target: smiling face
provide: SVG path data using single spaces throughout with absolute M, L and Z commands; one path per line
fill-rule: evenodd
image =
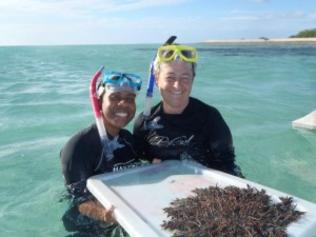
M 120 129 L 126 126 L 133 118 L 135 114 L 136 109 L 135 100 L 136 95 L 130 91 L 124 90 L 125 91 L 109 92 L 105 93 L 102 99 L 102 112 L 104 120 L 104 124 L 107 132 L 113 136 L 115 136 L 119 133 Z
M 163 108 L 165 113 L 172 114 L 181 114 L 189 102 L 189 97 L 191 92 L 193 80 L 193 75 L 192 64 L 178 60 L 167 63 L 162 63 L 156 76 L 156 82 L 161 94 L 163 103 Z

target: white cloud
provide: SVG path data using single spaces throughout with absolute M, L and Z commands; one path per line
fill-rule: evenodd
M 308 18 L 312 18 L 312 19 L 316 18 L 316 12 L 312 12 L 314 13 L 310 13 L 308 16 Z
M 233 10 L 229 16 L 220 18 L 221 20 L 230 21 L 260 21 L 273 20 L 278 21 L 282 20 L 303 19 L 307 17 L 307 15 L 305 12 L 301 11 L 280 12 L 252 12 L 246 11 L 248 12 L 237 11 L 239 10 Z
M 311 14 L 305 11 L 300 11 L 296 10 L 292 11 L 280 11 L 275 10 L 267 11 L 249 11 L 233 10 L 227 14 L 227 17 L 222 17 L 217 24 L 223 26 L 222 34 L 224 38 L 228 31 L 231 38 L 257 38 L 263 36 L 270 38 L 278 38 L 287 37 L 294 34 L 303 29 L 313 28 L 315 25 L 315 19 L 316 15 Z
M 293 11 L 291 12 L 287 12 L 283 14 L 283 18 L 290 19 L 298 19 L 305 18 L 307 15 L 302 11 Z
M 174 17 L 172 21 L 166 18 L 162 19 L 157 17 L 148 17 L 140 19 L 131 19 L 127 20 L 119 17 L 108 17 L 94 20 L 79 20 L 72 22 L 67 22 L 63 24 L 40 22 L 36 24 L 28 23 L 14 23 L 4 26 L 0 26 L 0 31 L 2 36 L 0 39 L 0 44 L 8 44 L 12 45 L 23 44 L 89 44 L 116 43 L 137 43 L 160 42 L 165 40 L 168 36 L 173 34 L 182 35 L 181 42 L 189 42 L 193 40 L 187 36 L 192 34 L 187 29 L 192 29 L 199 30 L 203 24 L 201 19 L 197 18 L 178 17 Z
M 108 0 L 11 0 L 9 1 L 0 1 L 0 45 L 7 44 L 59 44 L 82 43 L 110 43 L 123 41 L 122 36 L 125 32 L 129 34 L 126 41 L 133 42 L 137 42 L 136 38 L 136 34 L 145 34 L 141 31 L 148 31 L 155 36 L 155 32 L 152 29 L 154 25 L 158 31 L 178 20 L 170 22 L 156 18 L 149 17 L 140 17 L 129 19 L 128 12 L 136 10 L 147 9 L 152 10 L 156 8 L 161 7 L 180 4 L 192 0 L 176 0 L 172 1 L 166 0 L 122 0 L 120 1 Z M 188 19 L 181 19 L 185 21 Z
M 258 3 L 262 3 L 269 2 L 269 0 L 250 0 L 250 1 Z
M 103 13 L 110 12 L 125 11 L 129 11 L 142 9 L 163 6 L 175 5 L 183 3 L 189 0 L 175 0 L 171 1 L 167 0 L 129 0 L 122 1 L 108 0 L 55 0 L 46 1 L 38 0 L 11 0 L 9 1 L 0 1 L 0 11 L 2 14 L 13 13 L 17 14 L 22 13 L 33 13 L 37 14 L 50 13 L 66 14 L 71 13 L 82 14 L 86 14 L 98 12 Z
M 80 22 L 95 21 L 112 19 L 113 16 L 117 16 L 123 19 L 128 19 L 126 12 L 143 9 L 160 7 L 180 4 L 191 0 L 176 0 L 172 1 L 166 0 L 123 0 L 119 1 L 109 0 L 44 0 L 46 1 L 38 0 L 11 0 L 9 1 L 0 1 L 0 26 L 5 27 L 11 24 L 20 25 L 28 23 L 34 25 L 30 27 L 36 28 L 38 24 L 45 23 L 49 24 L 54 23 L 62 25 L 73 24 Z M 0 35 L 3 35 L 1 31 L 0 30 Z M 142 21 L 141 17 L 138 18 Z
M 245 37 L 250 34 L 268 35 L 269 30 L 279 27 L 275 32 L 280 32 L 289 29 L 295 33 L 296 29 L 309 27 L 315 21 L 316 13 L 309 13 L 301 11 L 292 11 L 278 10 L 273 8 L 269 11 L 250 11 L 238 10 L 218 12 L 208 11 L 208 17 L 195 11 L 188 17 L 180 17 L 176 10 L 184 3 L 196 3 L 192 0 L 122 0 L 118 1 L 110 0 L 12 0 L 8 1 L 0 1 L 0 45 L 7 44 L 84 44 L 107 43 L 139 43 L 160 42 L 173 33 L 178 35 L 182 42 L 188 42 L 199 41 L 212 37 L 212 33 L 217 38 L 238 37 L 238 35 Z M 173 5 L 174 15 L 167 18 L 165 8 Z M 155 10 L 159 13 L 160 9 L 165 15 L 162 17 L 158 14 L 144 14 Z M 241 0 L 248 1 L 266 2 L 266 0 Z
M 222 20 L 227 21 L 256 21 L 260 19 L 260 17 L 252 15 L 237 15 L 235 16 L 231 16 L 219 18 Z

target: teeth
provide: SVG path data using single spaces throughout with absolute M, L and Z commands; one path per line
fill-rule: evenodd
M 176 95 L 180 95 L 181 93 L 181 91 L 177 91 L 179 92 L 174 92 L 171 94 Z
M 122 117 L 126 117 L 129 115 L 127 113 L 123 112 L 118 112 L 114 114 L 117 116 Z

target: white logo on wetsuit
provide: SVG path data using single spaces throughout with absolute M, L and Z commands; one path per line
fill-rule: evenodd
M 148 137 L 148 141 L 151 145 L 161 147 L 180 146 L 187 146 L 194 137 L 194 135 L 192 135 L 188 138 L 187 136 L 182 136 L 174 138 L 170 140 L 170 138 L 165 136 L 160 136 L 155 133 L 157 132 L 155 132 Z
M 152 121 L 145 121 L 145 130 L 158 129 L 160 129 L 164 127 L 163 125 L 159 124 L 158 123 L 159 119 L 160 121 L 160 116 L 155 117 Z
M 125 145 L 124 144 L 120 144 L 118 140 L 118 135 L 116 138 L 115 136 L 112 140 L 108 140 L 104 142 L 103 147 L 103 151 L 105 156 L 108 161 L 113 159 L 114 155 L 113 156 L 113 152 L 117 149 L 125 147 Z
M 124 163 L 123 162 L 114 164 L 112 170 L 114 172 L 115 172 L 128 169 L 142 166 L 147 165 L 147 163 L 137 162 L 136 163 L 135 159 L 133 159 L 129 161 Z

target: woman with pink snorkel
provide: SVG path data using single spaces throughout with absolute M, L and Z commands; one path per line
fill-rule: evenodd
M 101 68 L 91 80 L 90 91 L 90 96 L 96 120 L 96 123 L 82 130 L 71 138 L 62 149 L 61 154 L 62 171 L 67 189 L 72 198 L 71 207 L 62 218 L 66 229 L 84 236 L 112 236 L 118 231 L 118 236 L 126 236 L 125 231 L 117 227 L 113 218 L 113 209 L 106 210 L 90 193 L 86 187 L 86 182 L 88 178 L 92 176 L 109 172 L 113 172 L 137 166 L 141 164 L 137 159 L 133 146 L 134 141 L 131 133 L 127 130 L 123 129 L 134 117 L 136 108 L 135 101 L 136 96 L 141 87 L 141 80 L 137 75 L 125 73 L 115 72 L 106 73 L 102 75 L 103 68 Z

